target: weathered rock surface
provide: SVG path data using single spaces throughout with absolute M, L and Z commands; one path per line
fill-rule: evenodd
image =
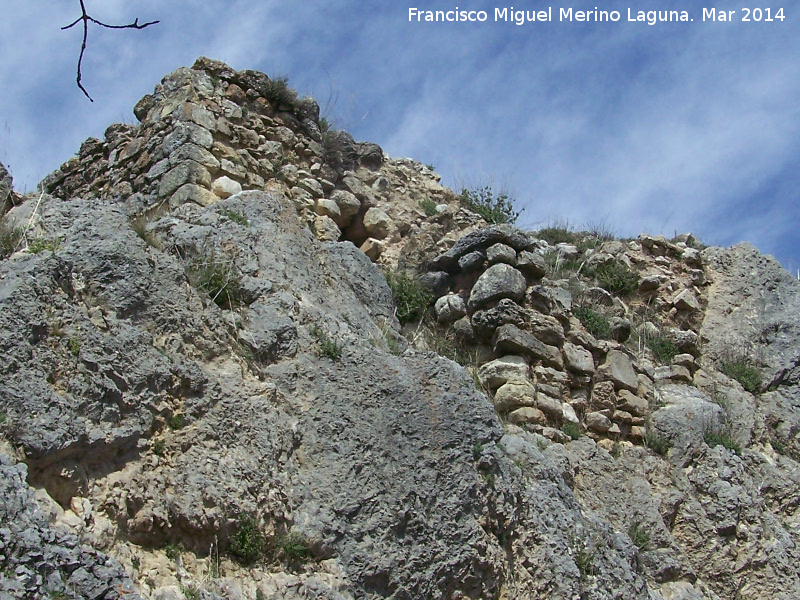
M 236 71 L 217 61 L 199 59 L 193 68 L 173 72 L 134 108 L 140 125 L 113 125 L 45 180 L 40 204 L 12 194 L 10 177 L 0 174 L 6 232 L 32 225 L 0 262 L 0 596 L 33 598 L 386 599 L 793 599 L 799 597 L 800 500 L 799 285 L 775 263 L 746 246 L 698 252 L 690 235 L 609 241 L 586 232 L 548 241 L 507 224 L 488 226 L 420 163 L 384 156 L 380 148 L 323 126 L 318 105 L 256 71 Z M 421 274 L 438 320 L 400 325 L 392 290 L 375 264 Z M 602 264 L 631 284 L 627 295 L 603 278 Z M 256 550 L 253 565 L 242 559 L 243 543 Z M 461 360 L 465 368 L 426 349 Z

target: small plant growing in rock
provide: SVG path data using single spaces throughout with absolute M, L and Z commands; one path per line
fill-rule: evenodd
M 720 429 L 712 427 L 706 427 L 704 431 L 704 441 L 710 448 L 714 448 L 718 445 L 721 445 L 727 449 L 733 451 L 736 455 L 741 455 L 742 447 L 734 438 L 730 429 Z
M 230 210 L 222 210 L 219 214 L 229 220 L 242 226 L 246 227 L 250 227 L 250 221 L 242 214 L 238 212 Z
M 432 294 L 419 282 L 418 278 L 403 271 L 390 271 L 385 275 L 392 292 L 397 317 L 401 324 L 405 324 L 420 321 L 426 314 L 434 299 Z
M 760 370 L 754 366 L 748 357 L 743 354 L 738 354 L 732 353 L 722 358 L 720 362 L 720 369 L 724 374 L 740 383 L 745 390 L 756 395 L 760 390 L 762 385 L 762 379 Z
M 185 416 L 181 413 L 175 413 L 169 418 L 168 423 L 169 428 L 173 430 L 178 430 L 184 427 L 185 423 Z
M 640 550 L 645 550 L 650 541 L 650 536 L 645 527 L 642 523 L 637 521 L 632 524 L 631 525 L 628 530 L 628 535 L 635 546 Z
M 165 441 L 162 439 L 157 439 L 152 441 L 151 445 L 151 449 L 154 454 L 158 456 L 163 456 L 165 452 Z
M 166 555 L 169 559 L 174 561 L 178 559 L 181 553 L 181 549 L 180 545 L 176 544 L 168 544 L 164 546 L 164 551 Z
M 513 224 L 518 218 L 521 212 L 514 210 L 514 199 L 504 192 L 497 192 L 489 185 L 475 188 L 462 188 L 459 198 L 462 206 L 478 214 L 488 223 L 493 224 L 506 223 Z
M 579 424 L 569 421 L 565 421 L 562 425 L 561 430 L 568 436 L 573 440 L 579 439 L 583 434 L 583 433 Z
M 280 75 L 270 78 L 268 83 L 264 87 L 263 92 L 265 97 L 276 107 L 292 108 L 297 99 L 297 92 L 288 86 L 288 77 Z
M 280 555 L 286 562 L 294 564 L 303 564 L 311 560 L 313 556 L 310 540 L 305 536 L 301 534 L 292 532 L 282 537 L 277 540 L 277 545 Z
M 573 313 L 576 317 L 591 335 L 598 339 L 606 340 L 611 338 L 611 327 L 610 320 L 603 314 L 593 309 L 586 306 L 578 306 L 573 309 Z
M 582 578 L 585 578 L 591 575 L 594 575 L 596 571 L 594 564 L 595 558 L 595 551 L 581 547 L 574 552 L 574 557 L 575 563 L 578 568 Z
M 58 238 L 35 238 L 30 240 L 27 247 L 28 251 L 33 254 L 37 254 L 46 251 L 56 252 L 61 247 L 61 240 Z
M 548 244 L 553 245 L 560 243 L 576 244 L 580 236 L 572 229 L 567 221 L 558 221 L 550 225 L 543 228 L 536 232 L 536 237 L 547 242 Z
M 658 433 L 653 427 L 648 427 L 644 436 L 644 444 L 660 456 L 666 456 L 670 448 L 669 441 Z
M 336 361 L 340 359 L 342 355 L 342 344 L 331 338 L 321 329 L 316 326 L 311 326 L 310 331 L 311 335 L 316 338 L 318 345 L 318 355 L 322 357 L 326 357 L 332 360 Z
M 672 339 L 668 336 L 659 332 L 658 335 L 649 336 L 644 340 L 645 344 L 651 351 L 656 362 L 660 364 L 669 364 L 674 357 L 678 355 L 680 351 Z
M 68 348 L 70 352 L 73 356 L 77 356 L 80 352 L 81 346 L 81 340 L 77 337 L 70 337 L 67 343 Z
M 266 549 L 267 545 L 266 538 L 259 528 L 256 520 L 252 517 L 244 517 L 239 522 L 235 532 L 230 538 L 229 549 L 243 564 L 248 565 L 254 563 L 262 556 Z
M 14 253 L 19 247 L 24 235 L 24 230 L 21 228 L 12 228 L 4 220 L 0 220 L 0 259 L 7 257 Z
M 241 277 L 237 272 L 232 258 L 220 257 L 214 250 L 205 255 L 199 254 L 191 259 L 186 266 L 186 273 L 190 283 L 195 287 L 206 292 L 216 304 L 222 308 L 232 309 L 236 305 L 242 304 Z
M 587 267 L 583 273 L 588 277 L 593 278 L 598 286 L 611 293 L 626 296 L 635 292 L 638 286 L 639 278 L 630 268 L 616 260 L 595 264 Z
M 435 202 L 429 199 L 424 199 L 420 201 L 420 205 L 427 217 L 434 217 L 437 213 L 436 206 L 437 206 Z

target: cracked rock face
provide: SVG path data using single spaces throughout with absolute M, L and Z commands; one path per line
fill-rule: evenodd
M 799 283 L 749 246 L 696 250 L 688 234 L 672 240 L 646 234 L 628 242 L 595 239 L 589 233 L 551 242 L 507 224 L 489 225 L 463 207 L 430 169 L 324 126 L 317 105 L 261 74 L 201 58 L 192 68 L 173 72 L 134 109 L 140 125 L 112 125 L 103 140 L 91 139 L 45 182 L 41 203 L 16 196 L 0 165 L 3 227 L 31 226 L 25 241 L 6 252 L 0 263 L 0 590 L 2 598 L 366 600 L 637 599 L 798 598 L 800 476 Z M 399 325 L 392 290 L 380 268 L 420 273 L 438 323 Z

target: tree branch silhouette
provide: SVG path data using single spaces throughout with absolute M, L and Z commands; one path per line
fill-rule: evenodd
M 82 13 L 80 17 L 70 24 L 61 28 L 63 30 L 70 29 L 82 21 L 83 35 L 81 49 L 77 65 L 77 73 L 76 82 L 78 87 L 91 102 L 94 101 L 85 88 L 82 83 L 82 62 L 86 51 L 88 35 L 88 26 L 90 22 L 102 27 L 110 29 L 142 29 L 160 22 L 158 20 L 140 24 L 137 17 L 133 23 L 125 25 L 112 25 L 104 23 L 90 16 L 87 12 L 84 0 L 79 0 Z

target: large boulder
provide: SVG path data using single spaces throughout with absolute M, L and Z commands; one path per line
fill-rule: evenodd
M 472 311 L 491 302 L 507 298 L 518 302 L 522 300 L 526 290 L 525 278 L 519 271 L 507 264 L 501 263 L 491 266 L 479 277 L 471 291 L 468 304 Z

